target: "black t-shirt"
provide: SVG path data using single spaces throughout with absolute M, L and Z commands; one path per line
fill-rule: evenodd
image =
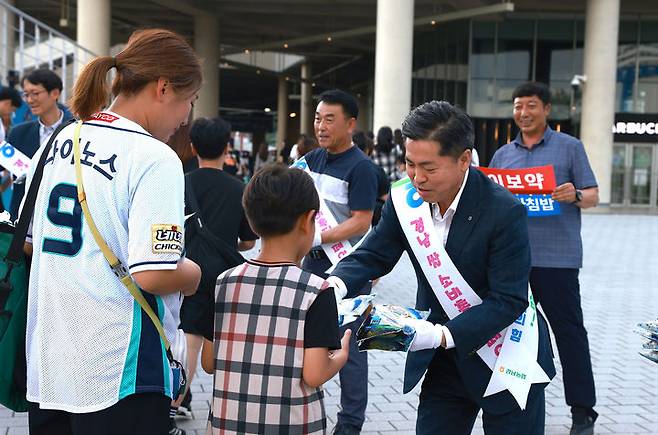
M 309 308 L 306 315 L 304 333 L 304 348 L 326 347 L 332 350 L 340 349 L 340 335 L 338 323 L 337 307 L 333 289 L 332 287 L 321 292 L 316 298 Z
M 221 170 L 210 168 L 200 168 L 190 173 L 189 175 L 203 221 L 209 231 L 237 249 L 238 238 L 243 241 L 250 241 L 255 240 L 259 237 L 252 231 L 246 218 L 241 202 L 244 185 L 241 181 Z M 191 214 L 190 210 L 186 208 L 186 215 Z

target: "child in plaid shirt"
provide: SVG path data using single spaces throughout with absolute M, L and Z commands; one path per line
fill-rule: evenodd
M 326 432 L 322 384 L 332 378 L 348 360 L 350 330 L 340 339 L 335 295 L 325 280 L 299 268 L 300 261 L 311 248 L 315 231 L 314 216 L 319 207 L 319 199 L 311 177 L 301 170 L 272 165 L 262 170 L 248 183 L 243 196 L 243 203 L 250 225 L 261 238 L 261 251 L 257 258 L 227 271 L 218 277 L 216 289 L 214 344 L 206 339 L 202 353 L 202 367 L 209 373 L 214 373 L 214 387 L 208 433 L 304 434 Z

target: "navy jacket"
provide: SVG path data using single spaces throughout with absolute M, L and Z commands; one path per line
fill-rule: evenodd
M 448 326 L 456 346 L 445 354 L 455 359 L 467 392 L 485 411 L 495 414 L 507 413 L 518 406 L 510 393 L 506 391 L 482 398 L 492 372 L 475 352 L 498 332 L 513 323 L 527 307 L 527 292 L 530 267 L 530 251 L 527 227 L 527 213 L 525 207 L 503 188 L 492 182 L 479 170 L 470 167 L 468 179 L 452 221 L 446 245 L 446 251 L 461 274 L 483 301 L 480 305 L 471 308 L 452 320 L 448 319 L 416 260 L 399 223 L 392 201 L 388 200 L 384 206 L 380 222 L 370 233 L 359 248 L 340 262 L 332 274 L 341 278 L 349 290 L 347 297 L 353 297 L 352 290 L 362 288 L 366 280 L 386 275 L 391 271 L 405 250 L 409 253 L 417 278 L 416 309 L 431 310 L 430 321 Z M 408 353 L 404 381 L 404 393 L 411 391 L 423 376 L 436 351 L 432 349 Z M 540 314 L 538 362 L 551 379 L 555 374 L 547 324 Z
M 15 125 L 11 130 L 6 140 L 25 155 L 32 158 L 40 147 L 39 120 L 35 120 Z M 18 218 L 18 210 L 24 194 L 24 184 L 14 184 L 11 205 L 9 210 L 13 221 Z M 69 111 L 63 111 L 63 123 L 67 122 L 72 117 Z

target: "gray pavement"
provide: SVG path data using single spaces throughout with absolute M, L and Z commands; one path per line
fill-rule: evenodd
M 603 214 L 586 214 L 583 218 L 583 232 L 585 260 L 581 275 L 581 293 L 586 326 L 588 330 L 597 392 L 597 410 L 600 414 L 595 434 L 645 434 L 658 433 L 658 365 L 646 360 L 637 354 L 642 339 L 632 332 L 636 323 L 658 317 L 658 216 Z M 370 355 L 369 397 L 364 434 L 414 434 L 418 388 L 408 395 L 401 394 L 404 354 L 374 351 Z M 392 272 L 381 280 L 375 288 L 380 301 L 411 305 L 414 301 L 416 282 L 408 257 L 404 256 Z M 565 403 L 559 364 L 557 359 L 558 374 L 546 391 L 546 434 L 569 434 L 570 411 Z M 203 375 L 194 381 L 192 387 L 194 395 L 192 404 L 194 419 L 178 421 L 180 427 L 195 435 L 205 434 L 206 420 L 211 393 L 211 376 Z M 27 434 L 27 418 L 0 407 L 0 435 Z M 328 425 L 332 429 L 340 401 L 340 389 L 336 378 L 325 384 Z M 479 418 L 472 433 L 483 434 Z

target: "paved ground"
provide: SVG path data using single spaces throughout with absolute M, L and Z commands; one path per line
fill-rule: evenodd
M 600 415 L 596 428 L 597 434 L 649 434 L 658 432 L 658 365 L 645 360 L 637 354 L 642 339 L 632 332 L 635 323 L 658 317 L 658 300 L 656 286 L 658 282 L 658 216 L 599 214 L 584 215 L 583 224 L 585 263 L 581 273 L 581 284 L 585 322 L 589 333 L 598 400 L 596 408 Z M 364 434 L 413 433 L 418 390 L 406 395 L 401 394 L 404 354 L 374 351 L 370 353 L 369 400 Z M 407 257 L 403 257 L 392 273 L 382 279 L 375 289 L 381 300 L 402 304 L 413 304 L 415 290 L 415 278 Z M 570 422 L 569 409 L 564 402 L 559 365 L 557 361 L 558 375 L 547 389 L 546 434 L 568 434 Z M 179 421 L 179 426 L 187 430 L 188 434 L 204 434 L 211 387 L 211 377 L 203 376 L 194 382 L 193 420 Z M 0 435 L 27 434 L 26 419 L 24 415 L 16 415 L 0 407 Z M 326 385 L 326 402 L 331 428 L 338 408 L 340 390 L 336 379 Z M 473 434 L 482 434 L 481 422 L 477 421 Z

